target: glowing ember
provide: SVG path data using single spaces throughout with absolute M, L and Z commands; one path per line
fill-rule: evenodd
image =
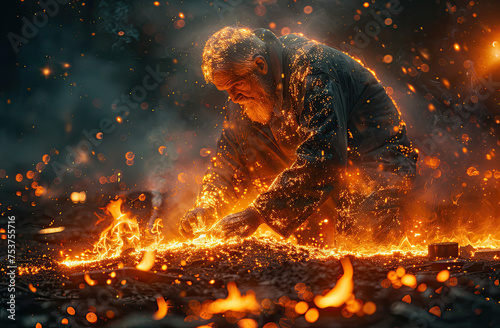
M 98 285 L 97 284 L 98 282 L 97 281 L 92 279 L 89 275 L 90 274 L 85 274 L 84 277 L 85 282 L 90 286 Z
M 307 311 L 305 315 L 305 318 L 307 322 L 312 323 L 316 322 L 319 317 L 319 312 L 316 308 L 312 308 Z
M 61 232 L 65 230 L 65 227 L 61 227 L 63 226 L 59 227 L 55 227 L 42 229 L 38 231 L 38 234 L 51 234 Z
M 448 280 L 450 276 L 450 272 L 447 270 L 443 270 L 439 272 L 436 278 L 437 281 L 440 282 L 444 282 Z
M 51 74 L 52 72 L 51 71 L 48 67 L 42 69 L 42 73 L 47 79 Z
M 405 274 L 401 279 L 401 283 L 406 286 L 414 288 L 417 286 L 417 280 L 415 276 L 411 274 Z

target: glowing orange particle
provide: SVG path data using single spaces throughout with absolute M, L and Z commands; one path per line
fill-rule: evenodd
M 417 285 L 417 281 L 416 277 L 412 274 L 405 274 L 401 279 L 401 283 L 404 285 L 409 287 L 413 287 Z
M 313 7 L 308 5 L 309 6 L 305 6 L 303 10 L 305 14 L 311 14 L 313 11 Z
M 125 158 L 129 160 L 133 160 L 135 156 L 136 155 L 132 152 L 130 151 L 125 154 Z
M 305 318 L 307 322 L 312 323 L 316 322 L 319 317 L 319 312 L 316 308 L 312 308 L 308 310 L 305 315 Z
M 67 318 L 63 318 L 61 321 L 61 322 L 63 325 L 67 325 L 68 323 L 68 319 Z
M 266 7 L 261 4 L 260 4 L 255 7 L 254 11 L 257 16 L 263 16 L 265 15 L 267 11 Z
M 183 28 L 185 25 L 185 21 L 181 19 L 180 19 L 174 22 L 174 28 L 179 29 Z
M 91 322 L 89 323 L 93 323 L 97 322 L 97 317 L 95 313 L 91 312 L 90 312 L 88 313 L 87 313 L 86 317 L 87 321 Z
M 44 188 L 41 186 L 37 186 L 37 188 L 35 190 L 35 194 L 37 197 L 41 196 L 44 192 Z
M 385 55 L 383 58 L 383 62 L 389 64 L 387 63 L 391 63 L 393 60 L 393 56 L 388 54 L 389 55 Z
M 39 323 L 37 323 L 35 327 L 36 328 L 42 328 L 42 325 Z
M 398 277 L 395 271 L 391 270 L 392 271 L 389 271 L 387 275 L 387 279 L 390 279 L 388 280 L 393 281 L 397 279 Z
M 154 4 L 154 6 L 160 6 L 160 2 L 159 1 L 155 1 Z
M 440 310 L 439 306 L 434 306 L 433 308 L 429 309 L 429 313 L 430 313 L 438 317 L 442 316 L 441 315 L 441 308 Z
M 291 31 L 289 27 L 283 27 L 281 30 L 281 35 L 287 35 L 291 33 Z
M 19 173 L 19 174 L 16 175 L 16 180 L 17 182 L 21 182 L 23 179 L 23 175 Z
M 447 270 L 443 270 L 437 274 L 436 280 L 439 282 L 444 282 L 449 279 L 450 275 L 450 272 Z
M 405 295 L 402 299 L 402 301 L 407 303 L 411 303 L 411 296 L 409 295 Z
M 278 328 L 278 327 L 275 323 L 271 322 L 270 323 L 266 323 L 263 327 L 264 328 Z
M 309 306 L 307 302 L 301 301 L 302 302 L 298 302 L 295 306 L 295 312 L 298 314 L 303 314 L 307 312 L 309 308 Z
M 369 3 L 367 2 L 366 2 L 362 5 L 366 8 L 370 7 L 369 6 Z
M 456 43 L 454 45 L 454 49 L 457 51 L 461 50 L 460 49 L 460 45 Z
M 51 70 L 49 68 L 46 68 L 42 69 L 42 72 L 45 77 L 47 77 L 51 74 Z
M 276 27 L 276 23 L 272 22 L 269 24 L 269 28 L 271 29 L 275 29 Z
M 376 305 L 372 302 L 366 302 L 363 307 L 363 312 L 368 315 L 371 315 L 376 312 Z
M 257 328 L 258 326 L 257 322 L 253 319 L 248 318 L 244 318 L 238 321 L 238 327 L 241 328 Z
M 67 310 L 68 314 L 73 315 L 75 315 L 76 312 L 74 308 L 72 307 L 68 307 Z

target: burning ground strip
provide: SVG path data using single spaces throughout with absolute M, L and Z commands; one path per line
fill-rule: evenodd
M 95 246 L 102 242 L 103 233 L 87 224 L 88 230 L 82 232 L 97 235 L 95 245 L 80 246 L 88 251 L 68 256 L 69 246 L 59 237 L 65 233 L 72 239 L 77 234 L 68 223 L 64 231 L 56 226 L 37 230 L 35 222 L 43 222 L 43 218 L 35 219 L 28 225 L 18 227 L 21 232 L 18 241 L 20 255 L 17 284 L 18 304 L 18 327 L 264 327 L 492 327 L 500 325 L 500 263 L 494 250 L 485 251 L 471 245 L 460 247 L 454 243 L 439 243 L 429 248 L 430 254 L 414 247 L 395 246 L 393 251 L 367 253 L 301 246 L 264 236 L 225 241 L 204 237 L 188 241 L 154 239 L 147 235 L 148 244 L 133 243 L 126 233 L 122 235 L 130 244 L 124 243 L 117 253 L 103 256 Z M 80 227 L 94 214 L 80 208 L 73 224 Z M 7 285 L 1 283 L 2 302 L 7 298 Z M 124 213 L 115 213 L 114 223 Z

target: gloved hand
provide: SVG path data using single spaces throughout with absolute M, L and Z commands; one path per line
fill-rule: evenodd
M 195 208 L 187 212 L 181 220 L 180 225 L 179 231 L 182 236 L 186 238 L 194 238 L 194 231 L 204 230 L 210 227 L 216 220 L 216 214 L 214 209 L 208 208 Z
M 223 238 L 237 237 L 244 238 L 249 236 L 253 234 L 262 223 L 265 223 L 258 212 L 252 207 L 248 207 L 248 208 L 240 212 L 229 215 L 225 217 L 220 221 L 211 229 L 210 233 L 218 237 Z

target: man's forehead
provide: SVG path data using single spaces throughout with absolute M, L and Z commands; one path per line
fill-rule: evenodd
M 230 83 L 234 80 L 240 79 L 245 77 L 245 73 L 247 72 L 243 72 L 243 68 L 241 68 L 235 67 L 231 65 L 227 65 L 225 66 L 214 70 L 212 75 L 214 84 L 219 85 L 224 85 Z
M 213 80 L 219 84 L 224 84 L 230 81 L 234 76 L 234 74 L 227 69 L 218 69 L 213 71 Z

